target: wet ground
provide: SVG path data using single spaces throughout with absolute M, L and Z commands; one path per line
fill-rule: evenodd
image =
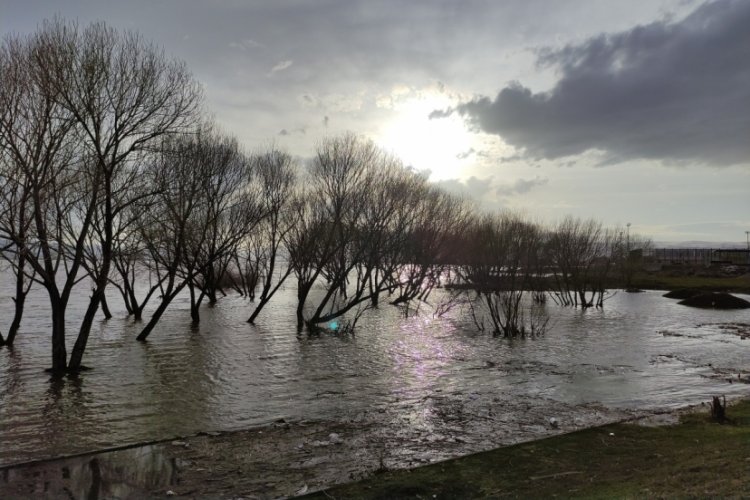
M 353 418 L 336 422 L 278 422 L 254 429 L 227 433 L 212 432 L 139 447 L 45 462 L 0 470 L 0 488 L 3 498 L 142 498 L 146 497 L 227 498 L 273 498 L 293 496 L 366 477 L 386 470 L 408 468 L 506 445 L 611 422 L 649 416 L 643 421 L 649 425 L 674 423 L 672 414 L 630 411 L 616 411 L 592 405 L 571 406 L 520 398 L 513 403 L 477 404 L 446 395 L 432 396 L 436 418 L 426 418 L 421 426 L 390 419 L 379 411 L 362 413 Z

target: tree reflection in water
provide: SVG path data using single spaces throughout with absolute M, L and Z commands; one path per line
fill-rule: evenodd
M 175 458 L 167 458 L 161 445 L 155 444 L 97 454 L 91 454 L 0 469 L 0 491 L 11 498 L 84 498 L 88 499 L 111 498 L 131 498 L 140 496 L 155 490 L 166 489 L 175 483 L 177 469 Z

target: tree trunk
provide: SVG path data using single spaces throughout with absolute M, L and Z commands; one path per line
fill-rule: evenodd
M 59 297 L 51 296 L 52 322 L 52 365 L 51 372 L 60 373 L 65 371 L 67 367 L 67 354 L 65 342 L 65 306 L 62 302 Z
M 24 310 L 25 301 L 27 293 L 25 289 L 24 268 L 26 261 L 24 254 L 22 253 L 19 255 L 18 266 L 16 273 L 16 291 L 14 299 L 15 307 L 14 316 L 8 333 L 8 337 L 4 340 L 6 345 L 13 345 L 15 337 L 20 327 L 21 322 Z
M 167 287 L 167 291 L 163 296 L 162 301 L 152 315 L 148 322 L 140 333 L 135 339 L 139 341 L 145 341 L 152 331 L 172 301 L 187 284 L 183 282 L 171 291 L 171 284 Z
M 195 288 L 192 283 L 188 285 L 190 296 L 190 311 L 192 323 L 194 325 L 198 325 L 200 322 L 200 314 L 199 307 L 203 297 L 203 291 L 200 295 L 200 298 L 196 299 Z
M 94 293 L 91 298 L 79 331 L 79 333 L 71 353 L 71 358 L 68 367 L 69 370 L 80 370 L 83 354 L 85 350 L 94 318 L 104 295 L 104 290 L 94 291 Z
M 286 280 L 291 273 L 292 269 L 289 267 L 282 277 L 277 281 L 276 285 L 271 288 L 272 284 L 270 280 L 267 280 L 260 297 L 260 301 L 251 315 L 247 322 L 253 324 L 255 320 L 265 306 L 271 299 Z
M 208 290 L 206 294 L 208 298 L 208 303 L 211 305 L 215 305 L 218 301 L 216 291 L 218 290 L 213 286 L 208 289 Z
M 136 340 L 141 341 L 145 341 L 152 331 L 155 326 L 158 322 L 163 314 L 166 310 L 171 300 L 165 297 L 162 301 L 140 333 L 136 338 Z
M 270 297 L 262 297 L 250 317 L 247 322 L 253 325 L 255 320 L 260 313 L 264 306 L 270 301 Z M 298 326 L 299 324 L 299 314 L 298 316 Z
M 109 309 L 105 293 L 103 293 L 102 296 L 101 301 L 101 305 L 102 311 L 106 319 L 108 320 L 112 318 L 112 315 Z
M 297 319 L 297 325 L 299 331 L 304 327 L 304 316 L 303 312 L 306 299 L 312 286 L 312 282 L 308 283 L 298 283 L 298 301 L 296 313 Z
M 15 337 L 20 327 L 21 322 L 24 310 L 25 299 L 27 294 L 22 289 L 14 299 L 15 305 L 15 310 L 13 319 L 5 343 L 7 345 L 13 345 Z

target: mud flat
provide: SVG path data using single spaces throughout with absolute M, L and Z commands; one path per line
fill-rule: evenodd
M 537 398 L 517 399 L 511 406 L 505 401 L 489 405 L 479 414 L 466 414 L 464 406 L 438 394 L 434 405 L 445 413 L 437 426 L 403 425 L 382 411 L 365 412 L 353 418 L 337 422 L 280 421 L 250 430 L 223 433 L 210 432 L 122 449 L 0 468 L 0 498 L 155 498 L 168 497 L 203 498 L 274 498 L 298 495 L 365 478 L 384 472 L 411 468 L 513 444 L 614 422 L 629 420 L 655 413 L 607 409 L 594 405 L 572 406 L 552 401 L 540 402 Z

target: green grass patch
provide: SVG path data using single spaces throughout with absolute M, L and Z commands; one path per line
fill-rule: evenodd
M 664 273 L 651 274 L 653 275 L 641 274 L 636 275 L 633 281 L 633 286 L 637 288 L 648 289 L 662 289 L 666 290 L 687 289 L 694 289 L 706 291 L 722 291 L 738 293 L 750 293 L 750 275 L 745 275 L 734 277 L 684 276 L 670 276 Z
M 614 424 L 485 452 L 414 469 L 385 472 L 362 481 L 337 487 L 305 497 L 318 499 L 477 498 L 529 497 L 536 498 L 610 498 L 709 497 L 747 497 L 750 493 L 750 401 L 743 401 L 727 409 L 731 423 L 720 424 L 710 421 L 708 409 L 683 417 L 680 423 L 672 426 L 648 427 L 630 424 Z

